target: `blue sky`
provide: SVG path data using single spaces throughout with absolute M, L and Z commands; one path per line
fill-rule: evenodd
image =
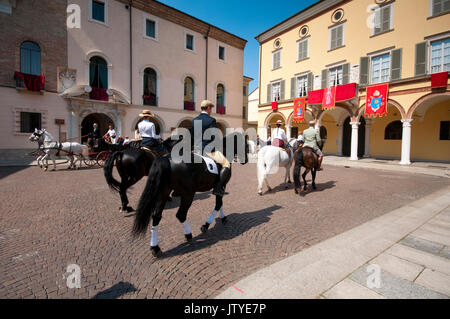
M 240 37 L 248 41 L 244 51 L 244 75 L 251 77 L 254 79 L 250 84 L 250 93 L 258 86 L 259 58 L 259 44 L 254 37 L 303 9 L 318 1 L 319 0 L 281 0 L 277 1 L 255 0 L 159 0 L 160 2 L 179 10 Z

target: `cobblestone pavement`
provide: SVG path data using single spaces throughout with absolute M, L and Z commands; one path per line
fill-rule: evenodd
M 164 255 L 158 260 L 151 256 L 149 245 L 150 232 L 142 239 L 133 240 L 130 235 L 134 214 L 119 214 L 119 197 L 108 189 L 101 169 L 62 170 L 59 166 L 57 172 L 44 172 L 36 167 L 0 167 L 0 174 L 0 278 L 0 298 L 212 298 L 243 277 L 308 247 L 422 197 L 448 185 L 448 178 L 374 170 L 328 166 L 317 176 L 318 191 L 295 195 L 292 187 L 277 186 L 273 192 L 258 196 L 256 192 L 256 166 L 235 164 L 231 181 L 227 189 L 230 193 L 224 200 L 224 209 L 229 221 L 224 225 L 214 222 L 207 234 L 201 234 L 199 229 L 212 211 L 215 199 L 208 193 L 198 193 L 187 217 L 193 231 L 195 243 L 192 247 L 184 243 L 183 229 L 176 218 L 177 200 L 169 203 L 160 224 L 159 239 Z M 67 266 L 75 263 L 81 267 L 81 289 L 67 288 Z M 145 178 L 129 191 L 130 203 L 135 207 L 145 184 Z M 272 187 L 281 183 L 284 173 L 268 176 Z

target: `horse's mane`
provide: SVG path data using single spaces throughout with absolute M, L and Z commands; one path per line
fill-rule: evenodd
M 54 137 L 47 131 L 45 129 L 44 134 L 45 135 L 46 135 L 52 140 L 50 141 L 55 141 Z

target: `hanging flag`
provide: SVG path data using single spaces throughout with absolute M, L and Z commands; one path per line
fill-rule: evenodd
M 442 72 L 440 73 L 435 73 L 431 75 L 431 87 L 434 88 L 438 88 L 447 87 L 448 73 L 449 72 Z
M 388 95 L 389 83 L 383 83 L 385 84 L 380 84 L 369 86 L 367 86 L 366 91 L 366 106 L 365 115 L 371 116 L 372 114 L 375 118 L 378 114 L 381 118 L 383 115 L 387 115 L 387 107 Z
M 272 103 L 272 110 L 277 110 L 278 108 L 278 103 L 279 102 L 275 101 L 273 102 Z
M 306 98 L 304 97 L 300 97 L 302 98 L 295 98 L 294 101 L 294 112 L 293 121 L 296 122 L 300 122 L 305 120 L 306 102 Z
M 332 87 L 324 89 L 323 93 L 322 108 L 325 109 L 331 109 L 335 107 L 336 97 L 336 87 Z

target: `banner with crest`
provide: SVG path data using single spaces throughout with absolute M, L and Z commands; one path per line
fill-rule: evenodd
M 306 98 L 304 97 L 300 97 L 302 98 L 295 98 L 294 101 L 294 109 L 293 122 L 300 122 L 305 120 L 306 102 Z
M 372 116 L 376 117 L 377 115 L 381 117 L 384 115 L 387 115 L 387 105 L 388 97 L 389 83 L 379 84 L 375 85 L 367 86 L 366 91 L 366 103 L 365 116 Z

